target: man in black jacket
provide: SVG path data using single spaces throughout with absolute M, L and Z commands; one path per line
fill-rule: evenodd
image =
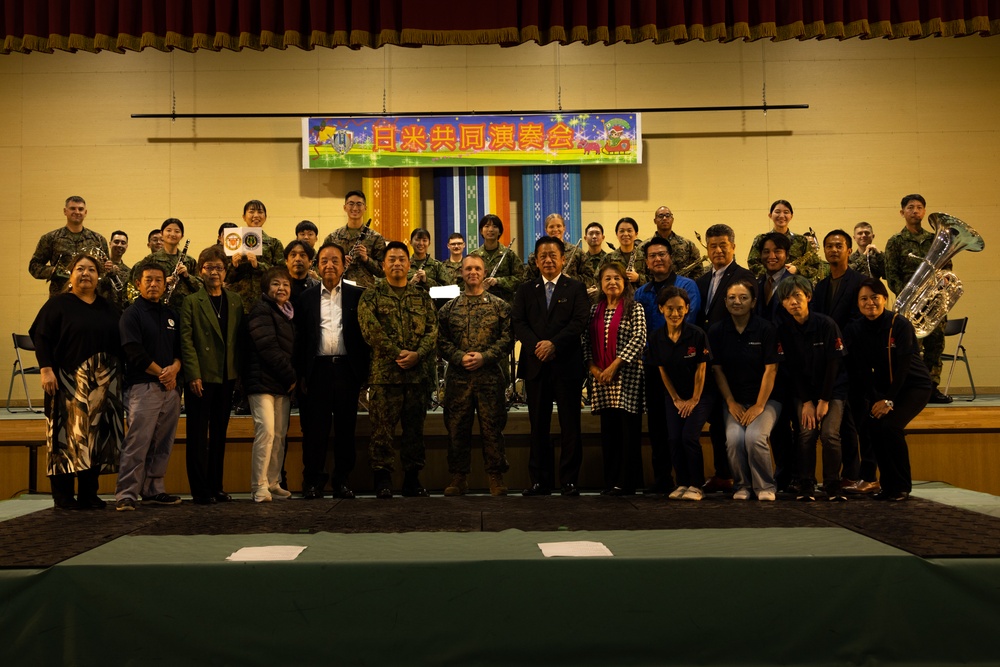
M 354 498 L 354 493 L 346 484 L 356 462 L 355 436 L 359 393 L 369 371 L 370 349 L 362 337 L 357 317 L 357 307 L 364 289 L 347 284 L 341 280 L 345 267 L 345 252 L 337 243 L 327 242 L 319 248 L 317 264 L 322 283 L 303 291 L 296 304 L 296 326 L 295 364 L 299 380 L 297 386 L 303 436 L 303 495 L 306 500 L 321 498 L 327 478 L 325 467 L 331 422 L 334 428 L 332 490 L 335 498 Z
M 529 469 L 532 486 L 522 493 L 528 496 L 549 495 L 554 487 L 554 449 L 550 440 L 550 426 L 553 402 L 557 404 L 561 435 L 560 478 L 563 496 L 579 496 L 577 484 L 582 455 L 581 430 L 581 390 L 584 372 L 581 336 L 589 321 L 590 303 L 585 284 L 562 275 L 564 245 L 560 239 L 543 235 L 535 244 L 535 258 L 542 276 L 520 285 L 515 295 L 512 316 L 514 334 L 521 344 L 516 376 L 524 379 L 531 427 Z
M 717 224 L 708 228 L 705 235 L 711 269 L 696 280 L 701 298 L 702 306 L 698 324 L 706 333 L 714 323 L 730 318 L 725 302 L 727 288 L 742 277 L 756 283 L 756 277 L 747 269 L 734 262 L 736 248 L 734 231 L 729 225 Z M 730 491 L 733 486 L 733 477 L 727 457 L 725 427 L 722 411 L 725 407 L 725 401 L 718 400 L 709 421 L 715 469 L 715 475 L 707 481 L 703 488 L 705 492 Z M 718 391 L 711 380 L 711 388 L 707 385 L 705 390 Z M 706 386 L 710 381 L 710 375 L 706 380 Z

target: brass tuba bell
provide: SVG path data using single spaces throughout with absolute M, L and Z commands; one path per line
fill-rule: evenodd
M 978 252 L 984 249 L 984 240 L 971 226 L 956 217 L 936 211 L 928 216 L 928 223 L 936 233 L 930 249 L 918 268 L 899 294 L 894 307 L 896 311 L 908 319 L 913 325 L 918 338 L 926 337 L 936 329 L 964 292 L 961 281 L 954 273 L 943 269 L 954 255 L 963 250 Z

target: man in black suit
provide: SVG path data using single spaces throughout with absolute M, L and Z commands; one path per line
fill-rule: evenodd
M 306 500 L 321 498 L 327 478 L 325 467 L 331 423 L 334 427 L 332 492 L 335 498 L 353 498 L 355 493 L 346 485 L 356 460 L 355 436 L 359 393 L 369 373 L 370 349 L 363 339 L 357 317 L 357 307 L 364 289 L 347 284 L 341 280 L 345 267 L 345 250 L 333 242 L 326 242 L 319 248 L 317 264 L 322 283 L 304 291 L 295 305 L 296 340 L 295 353 L 303 443 L 303 495 Z
M 757 247 L 765 271 L 764 276 L 757 281 L 757 297 L 756 314 L 766 319 L 776 326 L 791 318 L 776 296 L 778 284 L 792 275 L 796 272 L 796 267 L 787 263 L 791 245 L 787 237 L 779 232 L 771 232 L 762 236 Z
M 696 280 L 703 306 L 698 325 L 707 332 L 712 325 L 730 317 L 725 304 L 726 291 L 731 284 L 742 277 L 756 283 L 754 274 L 734 261 L 736 247 L 734 230 L 726 224 L 717 224 L 708 228 L 705 235 L 709 260 L 712 268 Z M 727 458 L 725 426 L 722 410 L 726 407 L 725 401 L 718 400 L 710 419 L 710 434 L 712 443 L 715 474 L 703 486 L 704 492 L 731 491 L 733 486 L 733 476 Z M 717 390 L 710 374 L 706 379 L 706 390 Z
M 852 238 L 846 231 L 838 229 L 830 232 L 824 237 L 823 244 L 826 259 L 830 266 L 830 274 L 818 283 L 814 291 L 811 310 L 830 316 L 842 331 L 853 321 L 861 317 L 858 300 L 861 282 L 866 276 L 848 267 L 852 244 Z M 850 397 L 844 409 L 840 432 L 842 447 L 842 486 L 849 491 L 867 493 L 875 491 L 876 467 L 874 452 L 870 449 L 861 453 L 858 426 L 864 427 L 867 423 L 867 414 L 854 415 Z M 854 405 L 865 405 L 864 401 L 855 398 Z M 866 445 L 870 443 L 870 439 L 864 438 Z
M 581 389 L 584 373 L 581 335 L 589 322 L 590 302 L 585 284 L 562 275 L 564 248 L 562 240 L 543 235 L 535 244 L 535 262 L 542 276 L 520 285 L 515 295 L 512 314 L 513 331 L 521 346 L 516 375 L 525 381 L 531 433 L 530 440 L 529 473 L 533 485 L 522 493 L 527 496 L 549 495 L 555 485 L 554 448 L 549 438 L 553 402 L 557 405 L 561 436 L 560 479 L 563 496 L 579 496 L 577 485 L 582 456 L 581 431 Z

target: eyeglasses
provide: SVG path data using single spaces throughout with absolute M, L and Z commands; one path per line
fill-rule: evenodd
M 202 270 L 208 273 L 221 273 L 225 271 L 225 265 L 203 265 Z
M 348 202 L 344 205 L 349 208 L 363 208 L 367 205 L 363 202 Z
M 674 217 L 672 213 L 659 213 L 654 216 L 658 219 L 674 218 L 672 217 Z

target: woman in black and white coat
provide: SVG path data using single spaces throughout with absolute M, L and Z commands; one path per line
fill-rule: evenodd
M 591 321 L 583 336 L 584 357 L 594 384 L 592 412 L 600 417 L 606 495 L 632 495 L 642 482 L 641 439 L 644 377 L 642 357 L 646 340 L 646 328 L 643 308 L 632 299 L 633 289 L 626 277 L 625 267 L 615 261 L 601 267 L 598 280 L 602 298 L 591 308 Z

